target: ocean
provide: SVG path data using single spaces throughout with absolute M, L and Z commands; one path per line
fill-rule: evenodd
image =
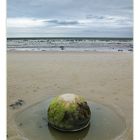
M 132 52 L 133 50 L 133 39 L 131 38 L 7 38 L 7 49 L 8 51 L 12 50 L 19 51 L 90 51 L 111 52 Z

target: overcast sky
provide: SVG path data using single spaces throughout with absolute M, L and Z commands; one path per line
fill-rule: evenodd
M 133 0 L 7 0 L 7 36 L 10 37 L 132 37 L 133 31 Z

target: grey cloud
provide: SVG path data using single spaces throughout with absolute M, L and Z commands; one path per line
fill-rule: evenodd
M 104 19 L 106 17 L 102 16 L 94 16 L 94 18 L 99 19 Z
M 104 19 L 106 17 L 104 16 L 97 16 L 89 14 L 89 15 L 86 16 L 87 19 Z
M 31 37 L 36 36 L 36 37 L 40 36 L 49 37 L 65 37 L 63 36 L 72 37 L 76 37 L 74 36 L 83 37 L 115 37 L 132 37 L 133 32 L 132 28 L 115 28 L 107 28 L 101 27 L 91 28 L 81 29 L 81 30 L 64 27 L 62 31 L 62 28 L 49 28 L 43 27 L 41 28 L 37 28 L 39 29 L 33 28 L 27 28 L 23 29 L 15 28 L 10 28 L 8 31 L 8 36 L 13 37 L 18 37 L 16 36 L 25 37 Z
M 65 18 L 67 17 L 72 18 L 74 17 L 75 18 L 83 16 L 85 14 L 94 14 L 95 16 L 100 15 L 108 14 L 123 15 L 128 15 L 125 13 L 129 10 L 127 10 L 128 7 L 131 11 L 132 5 L 132 0 L 60 0 L 62 1 L 56 0 L 20 0 L 20 3 L 19 0 L 8 0 L 8 4 L 7 8 L 8 8 L 7 14 L 8 12 L 8 17 L 19 17 L 23 16 L 30 17 L 47 18 L 51 17 L 56 18 L 56 17 Z
M 61 20 L 57 20 L 55 19 L 53 20 L 48 20 L 43 22 L 46 22 L 58 25 L 76 25 L 80 23 L 77 21 L 72 20 L 74 21 Z
M 133 9 L 133 5 L 129 6 L 124 6 L 120 7 L 120 9 L 127 10 L 132 10 Z

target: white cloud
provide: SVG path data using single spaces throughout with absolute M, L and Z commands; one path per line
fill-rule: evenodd
M 38 19 L 28 18 L 8 18 L 7 21 L 7 27 L 11 27 L 12 28 L 13 27 L 18 28 L 22 27 L 20 28 L 31 27 L 36 27 L 45 26 L 45 24 L 42 19 Z
M 123 34 L 126 35 L 128 34 L 129 36 L 132 31 L 132 29 L 133 23 L 131 18 L 120 16 L 114 16 L 107 15 L 100 17 L 95 16 L 88 18 L 78 19 L 74 20 L 76 19 L 66 19 L 64 20 L 56 18 L 52 19 L 42 18 L 43 19 L 37 18 L 9 18 L 7 19 L 7 23 L 8 31 L 7 29 L 8 36 L 27 36 L 50 36 L 61 36 L 59 35 L 68 36 L 76 35 L 79 36 L 97 36 L 93 34 L 102 34 L 104 31 L 104 35 L 105 33 L 112 34 L 116 34 L 116 32 L 119 32 L 120 36 Z
M 133 22 L 131 18 L 120 16 L 113 16 L 108 15 L 100 17 L 95 16 L 88 18 L 77 21 L 80 23 L 80 26 L 91 28 L 115 28 L 113 29 L 120 28 L 124 28 L 131 27 L 133 26 Z
M 7 27 L 12 28 L 21 28 L 42 27 L 46 26 L 51 27 L 64 27 L 73 28 L 78 27 L 76 28 L 86 27 L 90 26 L 95 27 L 128 27 L 132 26 L 133 23 L 131 18 L 119 16 L 113 16 L 105 15 L 107 16 L 102 16 L 102 18 L 96 16 L 89 19 L 83 18 L 85 19 L 69 20 L 51 19 L 47 19 L 29 18 L 8 18 L 7 21 Z

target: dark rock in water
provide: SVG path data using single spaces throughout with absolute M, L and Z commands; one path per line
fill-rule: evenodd
M 118 49 L 118 52 L 123 51 L 122 49 Z
M 133 49 L 128 49 L 128 51 L 133 51 Z
M 60 46 L 61 50 L 64 50 L 64 46 Z
M 48 122 L 51 127 L 52 125 L 52 127 L 62 131 L 77 131 L 82 129 L 88 126 L 89 124 L 91 114 L 90 109 L 87 103 L 84 99 L 83 97 L 73 94 L 63 94 L 53 99 L 48 109 Z

